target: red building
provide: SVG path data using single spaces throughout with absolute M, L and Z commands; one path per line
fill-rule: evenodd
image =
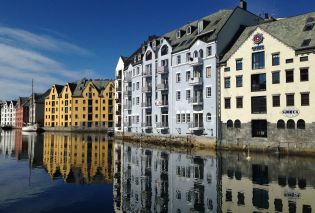
M 16 128 L 22 128 L 27 122 L 28 124 L 29 116 L 29 99 L 25 97 L 19 97 L 18 102 L 17 100 L 16 111 Z

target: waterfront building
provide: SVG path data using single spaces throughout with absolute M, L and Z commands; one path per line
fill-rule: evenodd
M 265 23 L 246 28 L 222 59 L 220 71 L 221 93 L 222 144 L 235 144 L 257 146 L 267 141 L 264 145 L 271 147 L 301 149 L 308 150 L 314 143 L 315 116 L 314 112 L 315 94 L 315 75 L 312 71 L 315 67 L 315 28 L 315 12 L 276 20 L 269 20 Z
M 71 127 L 74 130 L 97 130 L 114 128 L 114 111 L 115 107 L 114 96 L 114 82 L 109 80 L 90 80 L 84 79 L 80 81 L 72 83 L 68 83 L 63 86 L 57 85 L 52 86 L 50 93 L 46 98 L 45 103 L 45 127 L 48 128 L 59 129 Z
M 249 26 L 257 24 L 261 19 L 246 10 L 246 2 L 241 1 L 241 6 L 231 10 L 222 10 L 185 25 L 161 36 L 151 36 L 129 57 L 120 57 L 116 69 L 116 91 L 117 115 L 116 119 L 117 125 L 116 130 L 125 132 L 182 135 L 202 135 L 216 139 L 218 130 L 217 83 L 217 66 L 218 60 L 223 54 L 234 38 L 241 31 L 243 26 Z
M 35 123 L 41 125 L 39 126 L 44 126 L 44 118 L 45 102 L 45 98 L 49 95 L 50 91 L 50 89 L 43 93 L 35 93 L 32 95 L 34 96 L 30 96 L 29 105 L 30 103 L 29 110 L 29 118 L 28 123 Z M 33 101 L 31 101 L 32 97 L 33 97 Z
M 22 128 L 27 122 L 28 124 L 29 114 L 29 99 L 26 97 L 19 97 L 17 101 L 16 108 L 16 127 L 18 128 Z
M 7 101 L 2 105 L 1 110 L 1 127 L 5 127 L 3 126 L 10 127 L 15 127 L 16 125 L 16 107 L 17 101 L 13 100 L 11 101 Z

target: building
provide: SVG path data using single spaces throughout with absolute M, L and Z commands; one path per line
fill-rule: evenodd
M 15 127 L 16 125 L 16 107 L 17 101 L 13 100 L 11 101 L 7 101 L 2 105 L 1 112 L 1 127 Z
M 45 98 L 49 95 L 50 91 L 50 89 L 43 93 L 34 93 L 32 97 L 31 95 L 29 99 L 30 99 L 29 104 L 30 104 L 29 111 L 29 118 L 28 122 L 31 123 L 36 123 L 40 125 L 40 126 L 44 126 L 44 118 L 45 102 Z M 33 96 L 33 101 L 31 101 L 31 100 Z
M 62 129 L 70 127 L 73 130 L 99 130 L 103 129 L 114 128 L 114 111 L 115 107 L 114 96 L 114 82 L 109 80 L 90 80 L 85 79 L 72 83 L 68 83 L 63 86 L 59 85 L 53 85 L 48 96 L 46 97 L 45 104 L 45 125 L 46 129 Z
M 130 57 L 120 57 L 116 69 L 116 81 L 117 125 L 116 130 L 125 132 L 182 135 L 203 135 L 215 139 L 218 131 L 217 110 L 217 66 L 218 60 L 233 41 L 236 35 L 242 31 L 244 26 L 256 25 L 261 19 L 246 10 L 246 2 L 241 1 L 241 6 L 231 10 L 222 10 L 176 29 L 162 36 L 150 36 Z
M 29 114 L 29 99 L 26 97 L 19 97 L 17 101 L 16 108 L 16 127 L 18 128 L 22 128 L 27 122 L 28 124 Z
M 312 71 L 315 66 L 315 28 L 315 12 L 276 20 L 270 20 L 257 26 L 247 27 L 221 61 L 220 76 L 221 86 L 221 104 L 222 138 L 222 144 L 237 143 L 243 145 L 258 146 L 267 141 L 266 146 L 282 148 L 302 148 L 307 149 L 313 146 L 310 142 L 314 142 L 315 116 L 313 111 L 315 99 L 315 75 Z

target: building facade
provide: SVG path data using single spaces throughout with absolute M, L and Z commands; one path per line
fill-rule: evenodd
M 29 99 L 26 97 L 19 97 L 17 101 L 16 108 L 16 127 L 18 128 L 22 128 L 28 122 L 29 116 Z
M 45 104 L 45 127 L 50 128 L 67 128 L 69 127 L 74 130 L 88 129 L 93 130 L 109 128 L 114 128 L 114 108 L 115 110 L 114 93 L 115 87 L 113 81 L 105 80 L 90 80 L 84 79 L 74 83 L 67 83 L 65 86 L 55 85 L 51 88 L 50 94 L 46 97 Z
M 236 34 L 242 30 L 242 26 L 250 26 L 258 23 L 261 19 L 247 10 L 242 0 L 241 6 L 233 10 L 222 10 L 181 27 L 162 36 L 151 36 L 128 58 L 120 57 L 116 69 L 116 76 L 122 76 L 116 79 L 116 86 L 121 84 L 121 90 L 116 90 L 116 100 L 121 104 L 121 108 L 117 108 L 119 115 L 120 126 L 117 130 L 125 132 L 182 135 L 202 135 L 213 138 L 217 137 L 218 125 L 217 89 L 217 77 L 216 73 L 218 58 L 222 55 L 233 40 Z
M 29 105 L 30 103 L 29 110 L 29 118 L 28 122 L 31 123 L 35 123 L 41 125 L 39 126 L 44 126 L 44 117 L 45 103 L 45 99 L 50 93 L 50 89 L 43 93 L 34 93 L 32 97 L 31 95 L 30 98 Z M 31 99 L 33 96 L 33 101 L 31 101 Z
M 15 100 L 11 101 L 7 101 L 2 105 L 1 112 L 1 127 L 15 127 L 16 125 L 16 107 L 17 101 L 13 101 Z
M 315 99 L 315 76 L 312 71 L 315 65 L 315 44 L 314 37 L 315 13 L 308 13 L 298 16 L 270 21 L 254 27 L 249 27 L 245 29 L 233 46 L 222 59 L 220 71 L 221 77 L 221 109 L 222 131 L 222 143 L 233 143 L 254 145 L 263 142 L 268 142 L 267 146 L 273 146 L 281 148 L 310 148 L 314 141 L 315 116 L 313 112 Z

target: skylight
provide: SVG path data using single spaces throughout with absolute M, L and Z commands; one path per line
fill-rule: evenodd
M 303 41 L 301 46 L 304 47 L 309 46 L 309 45 L 311 41 L 311 39 L 306 39 Z
M 311 24 L 306 24 L 303 31 L 311 31 L 313 28 L 315 24 L 315 23 L 309 23 Z

